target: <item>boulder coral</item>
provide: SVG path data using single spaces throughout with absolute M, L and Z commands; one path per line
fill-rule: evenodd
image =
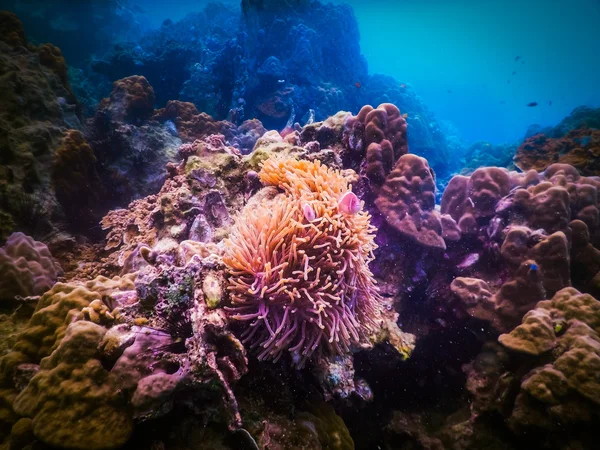
M 70 325 L 55 351 L 41 362 L 39 371 L 30 381 L 26 387 L 15 399 L 13 405 L 15 412 L 21 416 L 32 418 L 34 435 L 43 442 L 52 446 L 76 449 L 108 449 L 117 448 L 126 442 L 132 430 L 133 422 L 124 405 L 124 400 L 120 393 L 117 377 L 105 369 L 101 361 L 97 358 L 99 346 L 106 332 L 105 328 L 90 322 L 80 321 Z
M 408 153 L 407 128 L 407 123 L 397 107 L 388 103 L 384 103 L 375 108 L 369 105 L 362 107 L 357 116 L 349 116 L 346 120 L 345 125 L 349 147 L 354 152 L 359 152 L 366 155 L 365 161 L 366 165 L 365 172 L 375 189 L 383 184 L 386 177 L 393 168 L 396 161 L 403 155 Z
M 27 297 L 41 294 L 50 289 L 62 272 L 60 265 L 54 260 L 46 245 L 20 232 L 10 234 L 5 244 L 0 250 L 0 300 L 4 302 L 14 300 L 16 296 Z
M 19 335 L 10 353 L 0 360 L 0 386 L 10 382 L 18 365 L 25 363 L 38 363 L 43 358 L 49 355 L 60 343 L 70 322 L 86 307 L 95 300 L 103 300 L 104 296 L 109 296 L 115 292 L 131 290 L 135 289 L 134 281 L 135 273 L 121 278 L 117 277 L 113 279 L 102 277 L 83 282 L 63 283 L 57 283 L 40 297 L 35 310 L 26 327 Z
M 600 254 L 596 249 L 599 243 L 600 219 L 598 196 L 598 178 L 581 176 L 574 167 L 566 164 L 553 164 L 541 173 L 531 170 L 526 173 L 518 173 L 496 168 L 477 169 L 470 177 L 458 176 L 451 180 L 442 198 L 441 211 L 448 214 L 457 222 L 462 242 L 480 250 L 467 256 L 472 262 L 458 267 L 464 276 L 469 272 L 489 285 L 492 295 L 491 302 L 495 312 L 491 317 L 487 309 L 490 305 L 486 299 L 484 310 L 471 303 L 470 294 L 464 297 L 464 289 L 455 290 L 463 305 L 473 317 L 493 321 L 498 330 L 505 331 L 515 326 L 524 314 L 540 301 L 573 284 L 590 292 L 596 292 L 597 276 L 600 265 Z M 490 272 L 481 261 L 487 261 L 500 270 Z
M 228 309 L 231 318 L 245 324 L 244 341 L 258 349 L 259 359 L 277 359 L 290 352 L 296 365 L 303 366 L 309 358 L 345 354 L 365 341 L 374 330 L 379 316 L 380 300 L 368 264 L 375 246 L 368 214 L 357 207 L 346 210 L 341 198 L 349 192 L 348 181 L 342 174 L 316 162 L 270 159 L 265 162 L 259 176 L 264 185 L 279 187 L 285 192 L 267 201 L 246 206 L 232 228 L 223 260 L 229 269 L 231 305 Z
M 600 366 L 600 301 L 587 294 L 582 294 L 574 288 L 565 288 L 556 293 L 552 299 L 540 302 L 536 307 L 524 316 L 522 324 L 509 333 L 501 335 L 498 341 L 511 352 L 527 354 L 534 358 L 533 368 L 521 378 L 520 393 L 516 397 L 514 408 L 508 422 L 510 427 L 519 432 L 525 432 L 532 427 L 550 429 L 556 422 L 567 425 L 589 421 L 600 412 L 600 381 L 597 376 Z
M 82 339 L 77 338 L 57 353 L 63 356 L 51 357 L 61 346 L 70 326 L 76 323 L 81 311 L 96 300 L 111 304 L 116 303 L 112 296 L 135 289 L 133 282 L 135 275 L 130 275 L 122 278 L 109 279 L 101 277 L 84 282 L 58 283 L 40 297 L 35 310 L 28 322 L 15 338 L 15 342 L 10 351 L 0 359 L 0 431 L 13 424 L 18 417 L 15 413 L 19 408 L 12 405 L 18 394 L 27 388 L 32 378 L 40 372 L 40 364 L 49 370 L 39 378 L 40 398 L 46 396 L 51 412 L 47 416 L 43 405 L 35 403 L 37 394 L 31 394 L 21 405 L 24 409 L 18 413 L 33 417 L 40 413 L 44 419 L 37 432 L 34 424 L 34 432 L 39 439 L 47 439 L 55 444 L 60 430 L 52 430 L 56 425 L 52 417 L 58 414 L 63 419 L 77 420 L 75 416 L 69 416 L 71 406 L 76 405 L 79 389 L 83 387 L 75 382 L 82 373 L 78 368 L 89 369 L 102 380 L 102 364 L 98 361 L 92 365 L 96 368 L 85 366 L 86 355 L 98 353 L 97 345 L 93 344 L 89 348 L 82 344 L 89 336 L 103 335 L 105 329 L 100 327 L 84 332 Z M 74 389 L 66 396 L 72 403 L 63 409 L 51 400 L 61 391 L 42 390 L 59 382 L 60 379 L 73 382 L 68 389 Z M 63 357 L 75 363 L 78 367 L 60 364 Z M 77 351 L 88 348 L 88 353 L 82 352 L 83 356 L 79 357 Z M 54 380 L 48 386 L 40 381 L 50 379 Z M 92 432 L 82 424 L 82 433 Z M 80 413 L 86 412 L 86 407 L 82 407 Z M 69 369 L 61 372 L 62 366 Z M 76 440 L 82 436 L 72 436 Z
M 408 154 L 400 157 L 392 171 L 388 175 L 374 203 L 387 222 L 405 237 L 427 248 L 446 250 L 445 240 L 442 235 L 442 224 L 439 212 L 435 210 L 435 177 L 426 160 L 415 155 Z

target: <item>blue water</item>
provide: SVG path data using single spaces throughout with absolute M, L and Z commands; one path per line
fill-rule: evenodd
M 413 85 L 419 94 L 440 119 L 452 120 L 466 140 L 484 139 L 497 143 L 522 138 L 526 124 L 552 125 L 558 122 L 575 107 L 582 104 L 600 105 L 600 61 L 598 57 L 600 45 L 600 3 L 596 0 L 550 1 L 530 0 L 488 0 L 366 1 L 350 0 L 360 25 L 362 51 L 369 63 L 370 71 L 386 73 Z M 538 102 L 538 107 L 525 107 L 529 102 Z
M 350 3 L 353 7 L 360 27 L 362 52 L 367 58 L 370 73 L 382 73 L 396 77 L 399 81 L 412 85 L 438 119 L 452 121 L 465 141 L 487 140 L 495 143 L 512 142 L 521 139 L 530 124 L 554 125 L 579 105 L 600 106 L 600 60 L 597 56 L 600 45 L 600 3 L 596 0 L 549 1 L 531 0 L 429 0 L 425 1 L 381 0 L 348 0 L 335 3 Z M 183 0 L 166 4 L 157 0 L 136 0 L 147 12 L 151 23 L 157 26 L 166 18 L 179 19 L 188 12 L 200 10 L 207 2 Z M 537 107 L 526 107 L 529 102 L 538 102 Z

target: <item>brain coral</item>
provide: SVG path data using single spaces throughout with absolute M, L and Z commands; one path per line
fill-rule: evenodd
M 16 296 L 28 296 L 41 294 L 52 287 L 56 280 L 58 275 L 62 270 L 52 257 L 46 245 L 22 233 L 18 232 L 12 234 L 8 239 L 4 247 L 0 249 L 0 300 L 12 300 Z
M 361 204 L 349 189 L 347 180 L 342 174 L 316 162 L 271 159 L 266 161 L 259 175 L 263 184 L 280 187 L 284 194 L 246 206 L 232 229 L 224 260 L 230 271 L 231 317 L 247 324 L 243 338 L 255 347 L 259 347 L 259 359 L 279 359 L 287 350 L 291 353 L 295 364 L 301 367 L 310 356 L 345 354 L 351 346 L 364 342 L 374 328 L 380 312 L 380 298 L 368 265 L 375 247 L 369 214 L 360 210 Z

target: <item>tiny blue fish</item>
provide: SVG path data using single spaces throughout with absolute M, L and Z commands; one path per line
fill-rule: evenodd
M 538 268 L 538 265 L 536 264 L 531 264 L 530 266 L 530 270 L 533 272 L 537 272 Z

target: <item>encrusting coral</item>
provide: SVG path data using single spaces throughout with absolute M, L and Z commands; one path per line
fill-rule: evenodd
M 379 315 L 380 301 L 368 264 L 374 251 L 373 228 L 357 197 L 349 189 L 348 182 L 341 173 L 330 169 L 317 162 L 269 159 L 265 162 L 259 176 L 264 185 L 280 187 L 285 193 L 260 203 L 246 206 L 232 229 L 223 260 L 229 266 L 231 302 L 229 311 L 232 318 L 245 323 L 244 341 L 258 348 L 259 359 L 278 359 L 288 351 L 297 365 L 302 366 L 312 355 L 341 355 L 365 341 L 374 330 Z

